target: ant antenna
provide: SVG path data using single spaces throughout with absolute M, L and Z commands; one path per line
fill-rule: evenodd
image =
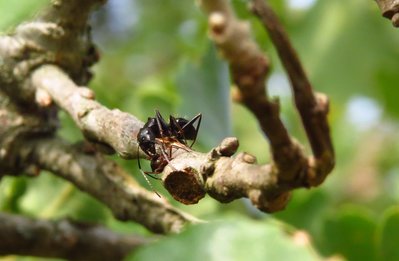
M 145 172 L 142 170 L 139 157 L 139 147 L 138 145 L 137 153 L 137 157 L 139 169 L 144 178 L 153 192 L 160 198 L 163 198 L 160 195 L 154 188 L 147 177 Z

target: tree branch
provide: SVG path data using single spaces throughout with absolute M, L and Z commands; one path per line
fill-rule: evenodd
M 328 100 L 326 96 L 319 94 L 315 95 L 296 54 L 277 18 L 269 7 L 261 0 L 254 0 L 252 8 L 261 19 L 269 33 L 291 80 L 295 103 L 300 115 L 313 151 L 314 157 L 307 157 L 303 150 L 301 145 L 289 136 L 279 116 L 279 108 L 277 102 L 269 100 L 264 86 L 264 81 L 267 75 L 269 63 L 250 36 L 248 27 L 236 18 L 231 8 L 226 0 L 201 0 L 200 4 L 209 17 L 210 34 L 222 55 L 229 62 L 233 80 L 238 87 L 238 96 L 240 101 L 253 112 L 270 141 L 273 161 L 270 165 L 256 165 L 256 158 L 248 154 L 240 154 L 234 158 L 230 157 L 238 148 L 238 140 L 232 138 L 226 139 L 216 148 L 207 154 L 202 154 L 190 151 L 181 153 L 175 156 L 170 165 L 165 168 L 163 179 L 166 187 L 175 198 L 184 203 L 195 203 L 207 193 L 221 202 L 227 202 L 242 197 L 249 197 L 253 204 L 263 211 L 271 212 L 283 209 L 287 204 L 292 188 L 316 186 L 322 183 L 334 165 L 334 153 L 327 122 Z
M 109 110 L 94 100 L 94 93 L 86 88 L 78 88 L 78 85 L 85 84 L 90 78 L 89 68 L 98 58 L 90 37 L 90 31 L 86 21 L 93 6 L 104 2 L 103 0 L 73 1 L 60 0 L 51 2 L 47 8 L 36 21 L 20 25 L 13 36 L 0 37 L 0 109 L 0 121 L 3 128 L 0 129 L 0 175 L 17 175 L 27 171 L 36 174 L 43 168 L 69 181 L 107 205 L 118 219 L 136 221 L 156 233 L 178 232 L 185 224 L 197 221 L 192 217 L 175 209 L 164 200 L 143 189 L 127 174 L 113 162 L 96 153 L 89 155 L 76 146 L 72 146 L 53 136 L 58 126 L 57 108 L 53 102 L 68 112 L 89 139 L 112 148 L 125 158 L 137 157 L 137 147 L 136 136 L 139 129 L 143 124 L 133 116 L 118 110 Z
M 269 139 L 273 160 L 273 164 L 284 173 L 294 173 L 298 165 L 303 165 L 305 161 L 301 154 L 301 149 L 295 141 L 291 139 L 279 116 L 279 104 L 277 100 L 270 100 L 267 96 L 265 85 L 265 80 L 270 66 L 268 60 L 250 36 L 250 29 L 248 24 L 237 19 L 228 2 L 224 0 L 201 0 L 200 4 L 208 16 L 209 28 L 210 36 L 217 46 L 223 57 L 229 62 L 231 74 L 234 82 L 238 88 L 235 94 L 235 99 L 243 103 L 256 117 L 264 133 Z M 288 180 L 293 177 L 287 177 Z
M 14 215 L 4 213 L 0 213 L 0 255 L 25 255 L 43 257 L 50 257 L 61 258 L 71 260 L 121 260 L 130 252 L 143 245 L 149 243 L 149 240 L 138 236 L 124 235 L 118 235 L 111 231 L 100 226 L 74 222 L 70 220 L 51 221 L 43 220 L 36 220 Z
M 48 93 L 52 100 L 60 107 L 71 115 L 76 124 L 88 139 L 109 146 L 114 150 L 123 158 L 137 158 L 138 146 L 136 137 L 143 123 L 133 116 L 117 109 L 109 110 L 94 100 L 94 92 L 87 88 L 83 87 L 79 87 L 61 70 L 55 66 L 51 65 L 45 65 L 35 70 L 32 74 L 32 84 L 38 90 L 43 90 Z
M 298 110 L 315 158 L 310 160 L 314 163 L 314 177 L 308 177 L 311 184 L 317 185 L 321 183 L 325 177 L 333 168 L 335 163 L 334 156 L 334 152 L 331 140 L 329 128 L 327 120 L 327 115 L 329 111 L 329 103 L 328 98 L 325 94 L 318 93 L 314 95 L 311 85 L 306 75 L 297 55 L 277 17 L 267 3 L 263 0 L 252 0 L 252 10 L 261 20 L 263 24 L 268 31 L 291 82 L 295 103 Z
M 155 193 L 147 191 L 140 186 L 125 172 L 114 162 L 107 159 L 99 153 L 91 154 L 87 154 L 78 146 L 73 146 L 69 145 L 64 141 L 58 138 L 45 138 L 43 139 L 34 139 L 25 143 L 24 147 L 20 148 L 18 159 L 24 162 L 29 162 L 36 165 L 40 168 L 53 172 L 56 175 L 71 182 L 81 190 L 86 192 L 94 197 L 109 207 L 115 216 L 117 218 L 124 221 L 131 220 L 139 223 L 155 233 L 178 233 L 186 223 L 198 222 L 198 220 L 189 215 L 179 211 L 173 207 L 164 199 L 158 197 Z

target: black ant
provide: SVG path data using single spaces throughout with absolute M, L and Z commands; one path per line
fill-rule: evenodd
M 159 179 L 150 174 L 160 174 L 172 158 L 172 148 L 187 150 L 187 140 L 193 140 L 189 147 L 190 149 L 192 147 L 196 140 L 202 117 L 202 113 L 198 114 L 190 120 L 183 118 L 170 116 L 168 124 L 157 109 L 154 117 L 149 117 L 143 128 L 140 129 L 137 138 L 140 149 L 150 158 L 152 172 L 145 172 L 141 170 L 140 160 L 138 160 L 139 169 L 150 186 L 159 197 L 159 195 L 153 188 L 146 175 L 147 175 L 155 179 Z M 196 126 L 193 125 L 197 122 Z

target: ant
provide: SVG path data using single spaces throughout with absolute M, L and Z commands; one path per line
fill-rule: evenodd
M 151 172 L 146 172 L 142 171 L 139 158 L 138 161 L 139 169 L 150 186 L 155 193 L 160 196 L 154 189 L 146 176 L 147 175 L 155 179 L 159 179 L 150 174 L 160 174 L 172 158 L 172 148 L 187 150 L 187 141 L 191 140 L 190 148 L 192 147 L 196 140 L 202 117 L 201 112 L 195 116 L 190 120 L 183 118 L 170 115 L 169 119 L 169 123 L 166 122 L 158 110 L 155 110 L 155 117 L 149 117 L 143 128 L 140 129 L 137 138 L 140 149 L 151 159 Z

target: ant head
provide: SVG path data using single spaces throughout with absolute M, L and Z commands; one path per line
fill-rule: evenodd
M 138 134 L 137 138 L 139 145 L 143 152 L 150 156 L 156 154 L 155 143 L 154 144 L 155 136 L 155 135 L 152 130 L 148 127 L 144 126 L 145 127 L 141 128 Z

